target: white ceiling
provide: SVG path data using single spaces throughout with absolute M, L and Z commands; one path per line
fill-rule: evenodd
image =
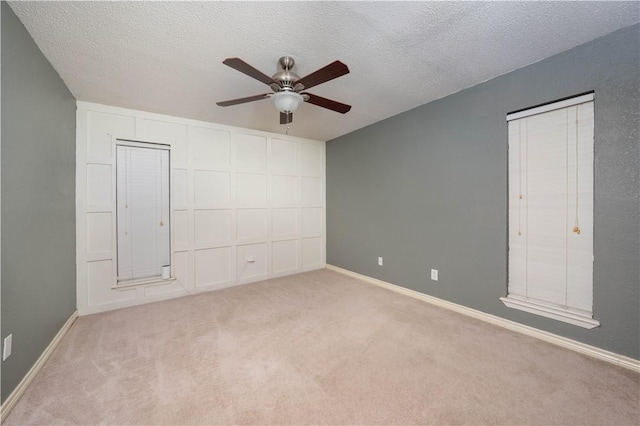
M 631 2 L 25 2 L 10 1 L 10 5 L 77 99 L 248 128 L 283 133 L 287 126 L 280 126 L 278 113 L 268 100 L 223 108 L 214 102 L 270 92 L 267 86 L 222 64 L 226 57 L 239 57 L 268 75 L 275 73 L 278 58 L 286 54 L 295 58 L 297 72 L 301 77 L 337 59 L 348 65 L 352 73 L 310 89 L 312 93 L 354 106 L 346 116 L 305 103 L 294 115 L 289 134 L 321 140 L 328 140 L 529 64 L 640 21 L 639 2 Z

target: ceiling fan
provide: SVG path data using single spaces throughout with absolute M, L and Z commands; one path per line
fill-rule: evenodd
M 305 92 L 305 90 L 349 73 L 348 67 L 340 61 L 336 61 L 302 78 L 292 71 L 295 64 L 294 59 L 288 56 L 283 56 L 278 60 L 279 71 L 270 77 L 238 58 L 228 58 L 223 61 L 224 64 L 253 78 L 269 86 L 273 92 L 220 102 L 216 104 L 225 107 L 270 98 L 280 113 L 280 124 L 287 124 L 292 122 L 293 114 L 303 101 L 344 114 L 350 110 L 352 106 Z

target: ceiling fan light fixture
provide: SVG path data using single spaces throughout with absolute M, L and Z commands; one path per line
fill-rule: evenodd
M 296 111 L 300 105 L 304 100 L 303 96 L 298 93 L 288 90 L 275 93 L 270 97 L 277 110 L 283 113 L 291 113 Z

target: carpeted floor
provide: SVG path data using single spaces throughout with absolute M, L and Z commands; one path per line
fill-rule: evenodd
M 7 420 L 5 425 L 28 424 L 525 424 L 640 424 L 640 375 L 519 334 L 480 322 L 325 269 L 178 299 L 79 318 Z

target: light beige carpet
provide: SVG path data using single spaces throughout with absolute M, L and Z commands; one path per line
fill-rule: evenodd
M 639 424 L 640 375 L 506 330 L 459 315 L 331 271 L 322 270 L 183 298 L 79 318 L 43 370 L 7 419 L 6 424 L 460 424 Z

